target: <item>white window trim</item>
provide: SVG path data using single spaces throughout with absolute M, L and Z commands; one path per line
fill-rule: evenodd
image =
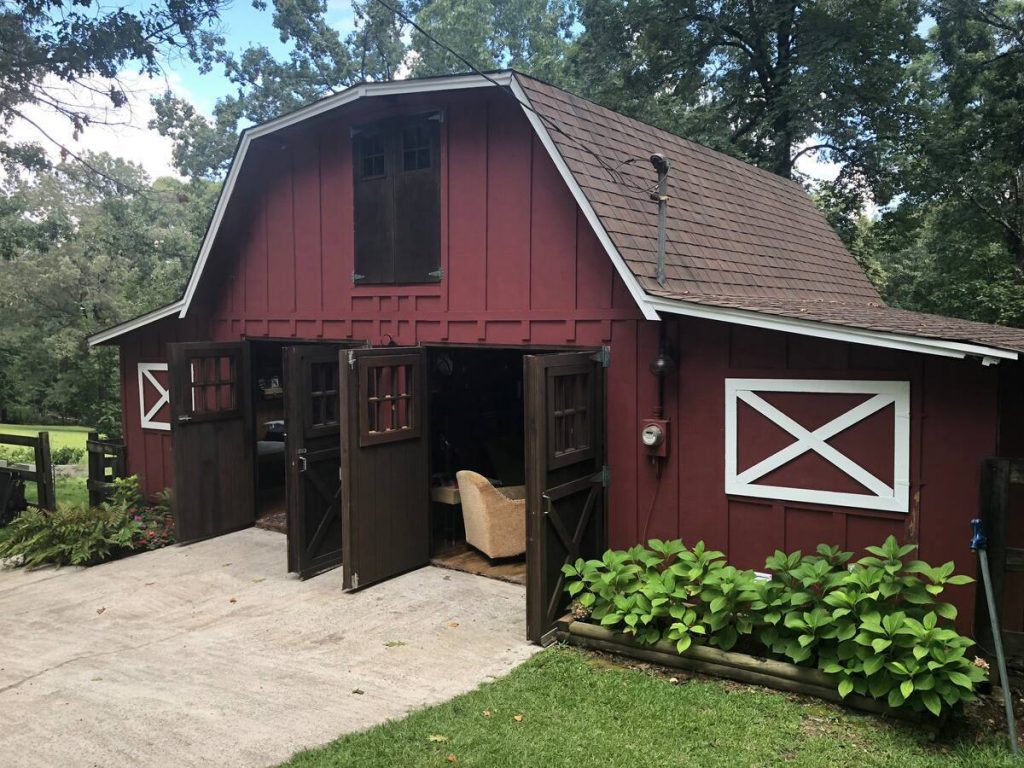
M 910 383 L 905 381 L 883 381 L 752 379 L 726 378 L 725 386 L 725 493 L 732 495 L 907 513 L 909 507 Z M 889 405 L 894 407 L 893 482 L 891 487 L 830 445 L 828 440 Z M 866 488 L 868 493 L 837 492 L 761 484 L 756 480 L 811 450 Z M 758 396 L 758 392 L 832 393 L 873 395 L 869 399 L 814 430 L 807 429 Z M 745 470 L 738 472 L 737 405 L 741 400 L 794 438 L 794 442 Z
M 168 371 L 168 363 L 139 362 L 138 367 L 138 384 L 141 426 L 144 429 L 150 429 L 164 431 L 170 431 L 171 427 L 170 422 L 156 421 L 154 417 L 165 404 L 169 405 L 170 394 L 169 387 L 164 387 L 152 373 L 160 371 L 164 372 Z M 145 384 L 147 380 L 160 396 L 156 403 L 147 410 L 145 404 Z

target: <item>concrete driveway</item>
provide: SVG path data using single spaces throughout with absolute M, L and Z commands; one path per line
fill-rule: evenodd
M 302 583 L 285 575 L 285 536 L 274 532 L 252 529 L 185 547 L 174 547 L 87 569 L 0 572 L 0 766 L 266 766 L 278 764 L 298 750 L 328 742 L 343 733 L 363 729 L 468 690 L 511 669 L 536 649 L 525 642 L 525 592 L 521 586 L 428 567 L 349 596 L 341 592 L 341 569 Z

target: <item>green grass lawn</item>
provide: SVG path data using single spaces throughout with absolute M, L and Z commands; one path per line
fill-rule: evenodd
M 85 450 L 87 435 L 92 428 L 79 426 L 27 425 L 0 424 L 0 434 L 10 434 L 29 437 L 36 437 L 39 432 L 48 432 L 51 450 L 64 446 L 76 447 Z
M 477 766 L 484 768 L 588 768 L 592 766 L 763 766 L 785 765 L 828 768 L 844 766 L 898 768 L 1015 765 L 998 733 L 989 732 L 979 745 L 966 733 L 959 738 L 945 733 L 933 743 L 929 728 L 888 722 L 806 699 L 705 679 L 687 679 L 675 685 L 664 677 L 612 664 L 605 658 L 557 647 L 546 650 L 505 677 L 443 704 L 416 712 L 406 718 L 339 739 L 326 747 L 298 754 L 285 765 L 291 768 Z

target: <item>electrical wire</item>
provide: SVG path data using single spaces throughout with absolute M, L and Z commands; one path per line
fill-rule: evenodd
M 632 183 L 622 176 L 620 169 L 627 165 L 648 161 L 648 158 L 628 158 L 615 165 L 567 132 L 560 126 L 538 111 L 530 104 L 519 99 L 515 93 L 505 87 L 493 77 L 475 66 L 470 60 L 426 30 L 403 11 L 391 5 L 385 0 L 374 0 L 379 5 L 405 22 L 436 46 L 450 54 L 475 74 L 483 78 L 513 99 L 519 106 L 535 115 L 548 129 L 558 133 L 582 151 L 593 157 L 615 183 L 648 196 L 654 192 L 656 184 L 649 187 L 643 187 Z

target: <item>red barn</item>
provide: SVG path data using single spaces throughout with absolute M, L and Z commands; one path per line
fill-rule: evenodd
M 268 510 L 288 508 L 288 569 L 306 577 L 343 563 L 346 587 L 361 588 L 426 563 L 461 536 L 447 486 L 461 468 L 525 489 L 528 538 L 526 564 L 528 633 L 539 642 L 562 606 L 559 567 L 568 559 L 655 536 L 707 541 L 741 567 L 759 568 L 774 549 L 811 549 L 823 541 L 856 551 L 891 534 L 920 545 L 921 557 L 974 572 L 967 521 L 977 513 L 981 461 L 999 454 L 1020 405 L 1020 389 L 1000 385 L 1014 378 L 1024 331 L 890 309 L 799 185 L 514 72 L 361 85 L 244 132 L 185 294 L 179 301 L 92 337 L 90 343 L 120 346 L 124 429 L 130 466 L 150 493 L 172 486 L 181 537 L 188 542 L 249 526 Z M 659 268 L 659 206 L 652 154 L 668 160 L 663 267 Z M 974 596 L 966 588 L 955 598 L 969 618 Z

